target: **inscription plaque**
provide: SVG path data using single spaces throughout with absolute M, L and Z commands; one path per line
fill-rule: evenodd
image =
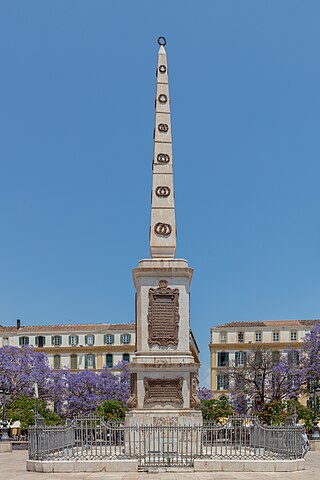
M 148 342 L 149 346 L 157 345 L 159 346 L 178 345 L 179 313 L 179 290 L 169 288 L 166 280 L 160 280 L 158 289 L 149 288 L 149 293 L 148 322 Z
M 183 377 L 171 379 L 166 379 L 144 378 L 144 383 L 145 393 L 144 404 L 157 403 L 172 403 L 180 405 L 183 404 L 182 385 L 183 387 Z

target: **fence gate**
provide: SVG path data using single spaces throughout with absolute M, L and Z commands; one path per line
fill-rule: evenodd
M 192 427 L 156 426 L 150 427 L 140 427 L 139 436 L 139 467 L 193 467 L 192 438 Z

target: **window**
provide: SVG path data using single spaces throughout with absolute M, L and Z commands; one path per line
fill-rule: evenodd
M 42 348 L 45 344 L 45 337 L 43 336 L 39 336 L 35 337 L 35 345 L 38 347 Z
M 3 338 L 3 347 L 5 347 L 9 346 L 9 338 Z
M 298 350 L 288 351 L 288 361 L 290 365 L 299 365 L 300 359 L 300 353 Z
M 129 344 L 131 340 L 131 335 L 129 334 L 122 334 L 120 338 L 122 344 Z
M 279 351 L 273 351 L 272 354 L 272 361 L 274 364 L 278 364 L 280 361 L 280 359 L 281 355 Z
M 21 337 L 19 337 L 19 344 L 20 346 L 24 346 L 29 345 L 29 337 L 23 336 Z
M 273 332 L 273 340 L 274 342 L 278 342 L 280 337 L 280 333 L 278 332 Z
M 69 345 L 74 346 L 78 345 L 79 341 L 79 337 L 76 335 L 70 335 L 69 338 Z
M 257 342 L 261 342 L 262 340 L 262 332 L 256 332 L 255 335 L 255 341 Z
M 229 377 L 226 373 L 225 375 L 217 375 L 217 390 L 228 390 L 229 388 Z
M 112 334 L 108 334 L 104 335 L 104 343 L 108 345 L 112 345 L 114 342 L 114 335 Z
M 227 333 L 225 332 L 221 332 L 220 335 L 220 343 L 226 343 L 227 341 Z
M 77 361 L 77 356 L 76 354 L 72 354 L 70 357 L 70 367 L 73 371 L 74 370 L 78 368 Z
M 61 359 L 60 355 L 56 355 L 58 354 L 54 355 L 54 369 L 59 369 L 61 366 Z
M 58 335 L 54 336 L 52 336 L 52 345 L 55 346 L 60 346 L 62 343 L 62 337 Z
M 90 335 L 86 335 L 85 337 L 85 341 L 86 345 L 92 346 L 93 344 L 94 346 L 95 336 L 91 334 Z
M 95 368 L 95 355 L 93 354 L 87 354 L 85 360 L 85 368 Z
M 235 362 L 236 366 L 244 366 L 246 363 L 246 352 L 235 352 Z
M 130 358 L 128 353 L 124 353 L 123 356 L 123 361 L 125 361 L 129 362 Z
M 260 366 L 262 365 L 263 357 L 262 351 L 259 351 L 255 352 L 255 365 L 259 367 Z
M 229 352 L 218 352 L 218 367 L 230 366 L 229 365 Z
M 237 336 L 238 340 L 238 343 L 243 343 L 244 341 L 244 332 L 238 332 Z
M 111 354 L 106 354 L 106 365 L 108 368 L 112 368 L 113 366 L 113 355 Z
M 297 332 L 295 331 L 291 331 L 290 334 L 290 340 L 293 341 L 297 341 Z

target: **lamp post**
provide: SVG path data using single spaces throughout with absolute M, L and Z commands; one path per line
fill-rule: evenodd
M 9 428 L 8 427 L 8 423 L 6 415 L 6 397 L 9 393 L 9 391 L 4 381 L 0 384 L 0 395 L 2 395 L 2 399 L 3 411 L 1 425 L 2 423 L 2 433 L 1 440 L 2 442 L 6 442 L 10 440 L 8 433 Z
M 313 414 L 314 412 L 313 425 L 311 439 L 314 440 L 320 440 L 320 436 L 318 422 L 318 411 L 317 398 L 317 394 L 320 393 L 320 387 L 319 382 L 315 381 L 314 379 L 313 386 Z

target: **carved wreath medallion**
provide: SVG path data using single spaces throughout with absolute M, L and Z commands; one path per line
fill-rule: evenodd
M 160 163 L 169 163 L 170 159 L 170 156 L 167 154 L 163 153 L 159 153 L 157 156 L 157 161 Z
M 158 288 L 150 288 L 149 290 L 148 323 L 148 342 L 149 346 L 157 345 L 160 346 L 178 345 L 178 336 L 180 315 L 179 314 L 179 289 L 170 289 L 166 280 L 160 280 Z
M 170 194 L 170 188 L 167 186 L 158 186 L 155 191 L 156 195 L 159 197 L 168 197 Z
M 158 126 L 159 133 L 160 132 L 164 133 L 168 132 L 169 128 L 167 124 L 163 123 L 160 123 Z
M 159 222 L 155 224 L 154 229 L 155 233 L 158 235 L 165 236 L 165 237 L 169 236 L 172 232 L 172 228 L 170 224 L 162 223 L 163 222 Z
M 164 94 L 160 94 L 158 97 L 159 102 L 163 104 L 165 104 L 167 101 L 167 96 Z
M 160 65 L 159 68 L 160 73 L 166 73 L 167 69 L 165 65 Z
M 172 404 L 183 405 L 183 396 L 182 392 L 183 382 L 183 377 L 177 377 L 179 378 L 168 379 L 148 378 L 144 378 L 144 385 L 145 393 L 144 404 L 158 403 L 165 404 Z

